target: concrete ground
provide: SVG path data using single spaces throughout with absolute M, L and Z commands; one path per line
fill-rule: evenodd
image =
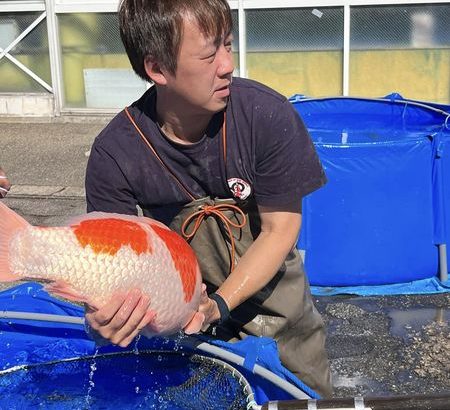
M 58 198 L 73 197 L 80 198 L 84 197 L 84 177 L 91 144 L 96 136 L 106 124 L 109 118 L 89 117 L 78 117 L 49 122 L 33 122 L 22 119 L 16 122 L 0 118 L 0 167 L 5 169 L 13 185 L 10 196 Z
M 322 313 L 328 329 L 327 346 L 330 358 L 336 397 L 351 397 L 355 395 L 374 396 L 384 396 L 406 394 L 423 394 L 450 393 L 450 293 L 441 295 L 373 297 L 336 296 L 315 298 L 318 309 Z M 83 180 L 91 142 L 110 118 L 79 118 L 75 117 L 48 121 L 0 119 L 0 166 L 5 169 L 13 186 L 4 202 L 33 224 L 53 226 L 63 224 L 68 218 L 85 212 Z

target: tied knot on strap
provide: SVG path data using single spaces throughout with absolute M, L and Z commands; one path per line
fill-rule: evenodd
M 201 206 L 199 210 L 188 216 L 181 227 L 181 232 L 184 238 L 189 241 L 194 237 L 204 219 L 209 216 L 213 216 L 219 219 L 223 224 L 227 232 L 229 239 L 231 248 L 231 252 L 230 256 L 231 260 L 230 265 L 230 272 L 234 270 L 235 256 L 235 240 L 232 232 L 232 228 L 243 228 L 246 224 L 246 216 L 242 210 L 236 205 L 230 204 L 208 205 L 206 204 Z M 242 219 L 241 223 L 237 217 L 237 222 L 233 221 L 223 212 L 228 210 L 241 215 Z M 188 233 L 188 227 L 194 220 L 194 224 L 192 230 Z

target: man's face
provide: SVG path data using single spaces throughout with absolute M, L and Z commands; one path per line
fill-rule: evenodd
M 167 84 L 167 89 L 176 94 L 187 111 L 214 113 L 218 112 L 225 108 L 229 94 L 229 88 L 234 68 L 231 46 L 232 39 L 231 34 L 224 38 L 218 46 L 214 44 L 214 38 L 205 38 L 194 21 L 189 18 L 185 18 L 177 66 L 176 75 L 166 74 Z

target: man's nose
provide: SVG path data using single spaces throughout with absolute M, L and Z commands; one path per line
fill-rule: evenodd
M 218 75 L 222 77 L 227 75 L 233 73 L 234 69 L 234 63 L 232 51 L 226 49 L 226 47 L 222 46 L 219 51 L 220 58 L 218 71 Z

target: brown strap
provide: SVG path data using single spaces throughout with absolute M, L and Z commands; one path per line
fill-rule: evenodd
M 167 166 L 160 157 L 152 145 L 144 135 L 132 117 L 128 110 L 127 106 L 124 111 L 128 118 L 135 128 L 142 139 L 150 149 L 158 160 L 162 166 L 172 177 L 189 197 L 192 201 L 196 199 L 184 185 L 176 176 Z
M 226 167 L 227 153 L 227 142 L 226 123 L 226 111 L 224 111 L 224 117 L 222 129 L 222 135 L 223 149 L 223 153 L 224 163 Z
M 188 241 L 193 238 L 205 218 L 210 215 L 217 216 L 223 223 L 228 233 L 230 239 L 231 251 L 230 272 L 234 270 L 235 254 L 235 242 L 231 227 L 238 228 L 243 228 L 246 223 L 246 216 L 242 210 L 236 205 L 230 204 L 209 205 L 205 204 L 201 208 L 200 210 L 189 215 L 184 222 L 181 228 L 181 233 Z M 234 222 L 223 213 L 224 210 L 233 210 L 242 216 L 242 222 L 238 223 Z M 189 234 L 186 229 L 193 220 L 195 220 L 193 228 Z
M 189 197 L 192 200 L 196 200 L 196 199 L 187 188 L 168 167 L 161 158 L 147 138 L 146 138 L 141 130 L 134 120 L 129 111 L 127 106 L 125 109 L 125 113 L 129 120 L 135 128 L 142 139 L 150 149 L 158 160 L 162 166 L 175 180 L 182 189 Z M 224 119 L 222 129 L 223 155 L 224 161 L 226 166 L 227 150 L 226 125 L 226 112 L 224 112 Z

